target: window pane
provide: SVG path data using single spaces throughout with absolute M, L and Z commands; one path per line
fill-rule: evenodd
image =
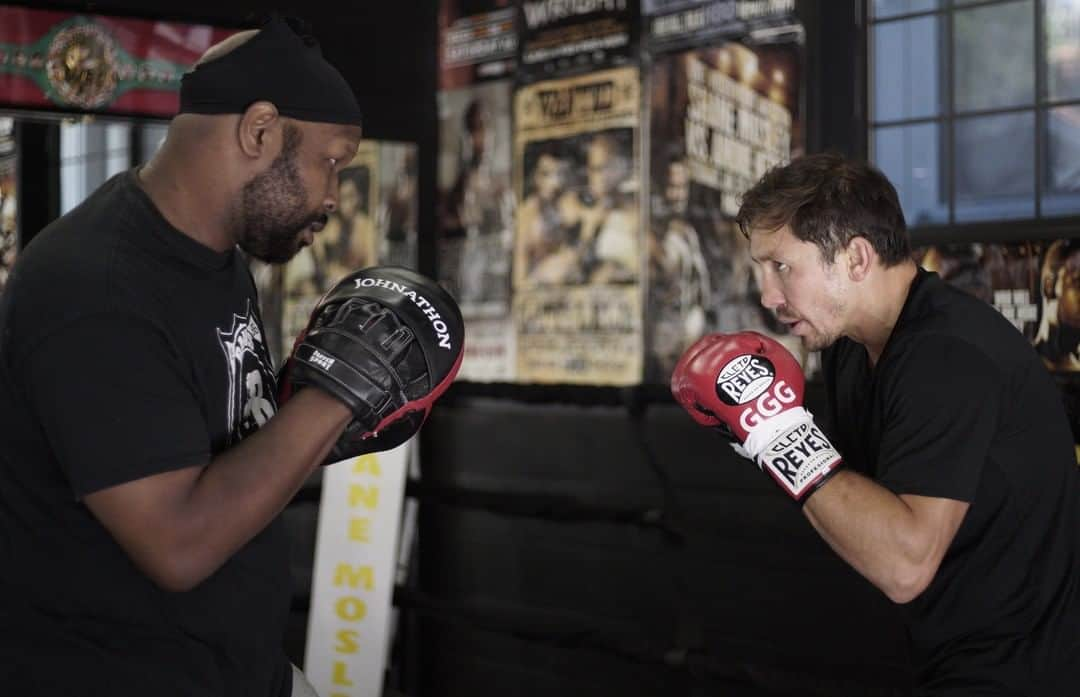
M 131 125 L 121 123 L 106 125 L 105 137 L 106 179 L 127 169 L 130 163 L 130 135 Z
M 1030 104 L 1034 101 L 1034 12 L 1031 0 L 1025 0 L 956 11 L 954 15 L 954 104 L 957 111 L 996 108 Z
M 61 214 L 66 213 L 80 203 L 109 177 L 127 168 L 130 163 L 129 137 L 131 125 L 127 123 L 94 121 L 90 122 L 63 122 L 60 127 Z
M 1080 105 L 1050 109 L 1047 114 L 1047 150 L 1046 163 L 1047 179 L 1042 203 L 1043 213 L 1049 215 L 1072 214 L 1080 212 Z
M 873 0 L 872 7 L 872 14 L 874 18 L 881 18 L 936 9 L 939 5 L 939 0 Z
M 934 116 L 940 112 L 941 103 L 939 96 L 940 19 L 937 15 L 909 20 L 904 20 L 873 25 L 874 53 L 874 94 L 873 117 L 877 122 Z
M 163 142 L 168 129 L 168 124 L 145 123 L 140 126 L 141 149 L 144 162 L 149 160 L 157 151 Z
M 955 123 L 954 134 L 955 138 L 954 171 L 957 222 L 1026 217 L 1034 216 L 1034 147 L 1035 125 L 1033 112 L 958 119 Z
M 1045 0 L 1045 21 L 1047 77 L 1047 97 L 1052 100 L 1080 98 L 1080 0 Z
M 888 127 L 876 129 L 874 136 L 874 162 L 886 175 L 897 189 L 907 224 L 911 227 L 947 221 L 948 211 L 941 180 L 939 124 L 934 123 L 909 126 Z

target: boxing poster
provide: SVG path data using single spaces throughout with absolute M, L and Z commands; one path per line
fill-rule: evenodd
M 458 380 L 512 382 L 514 378 L 514 330 L 510 315 L 510 270 L 515 202 L 511 182 L 512 140 L 512 79 L 516 58 L 515 6 L 508 0 L 443 0 L 440 6 L 440 62 L 438 182 L 438 280 L 459 303 L 469 332 Z
M 514 172 L 517 210 L 513 268 L 513 314 L 517 333 L 518 379 L 524 382 L 625 385 L 642 381 L 641 238 L 639 180 L 639 71 L 635 68 L 619 68 L 557 80 L 539 82 L 520 88 L 515 97 L 516 122 Z
M 439 177 L 439 223 L 440 235 L 438 265 L 439 281 L 459 302 L 469 333 L 459 379 L 474 381 L 514 381 L 514 336 L 510 313 L 510 281 L 515 203 L 511 180 L 512 145 L 511 126 L 511 83 L 507 79 L 441 92 L 438 96 L 440 126 Z
M 519 0 L 517 22 L 519 36 L 518 83 L 574 75 L 611 67 L 637 65 L 637 60 L 640 0 Z
M 802 35 L 803 29 L 794 17 L 796 0 L 641 0 L 643 17 L 642 42 L 652 54 L 712 45 L 719 39 L 737 37 L 750 37 L 757 42 L 790 40 L 792 34 Z
M 378 141 L 377 156 L 378 175 L 375 204 L 375 234 L 368 236 L 376 241 L 371 247 L 362 244 L 349 255 L 347 264 L 351 270 L 374 264 L 393 265 L 417 270 L 418 264 L 418 162 L 416 145 L 402 142 Z M 360 200 L 356 209 L 353 238 L 363 238 L 368 222 L 363 218 L 371 202 Z M 357 187 L 359 191 L 363 183 L 362 178 Z
M 3 290 L 14 263 L 18 248 L 17 169 L 17 152 L 13 118 L 0 117 L 0 293 Z
M 1030 341 L 1049 369 L 1058 373 L 1080 373 L 1080 239 L 1053 240 L 1000 243 L 956 243 L 917 248 L 915 252 L 916 261 L 926 269 L 937 273 L 946 281 L 994 306 Z
M 773 336 L 793 352 L 811 378 L 818 371 L 819 355 L 806 352 L 799 341 L 762 306 L 747 241 L 733 221 L 741 195 L 771 167 L 784 163 L 803 151 L 802 99 L 802 48 L 797 31 L 789 33 L 793 40 L 759 45 L 745 40 L 718 40 L 713 46 L 654 56 L 648 75 L 649 135 L 646 324 L 646 382 L 667 384 L 676 362 L 686 348 L 706 332 L 753 330 Z
M 281 357 L 289 356 L 296 336 L 305 328 L 314 305 L 336 282 L 352 271 L 378 264 L 393 264 L 415 268 L 417 261 L 417 208 L 415 146 L 410 144 L 363 140 L 353 159 L 340 173 L 337 208 L 327 216 L 325 227 L 314 237 L 313 244 L 304 248 L 281 269 L 280 301 Z M 267 298 L 263 305 L 264 322 L 273 311 L 271 299 Z
M 518 41 L 515 25 L 515 8 L 512 0 L 439 0 L 439 90 L 452 90 L 484 81 L 511 78 L 515 70 Z

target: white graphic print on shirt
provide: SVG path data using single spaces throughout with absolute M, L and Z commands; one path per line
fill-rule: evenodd
M 276 379 L 270 364 L 269 356 L 260 325 L 256 318 L 249 298 L 245 315 L 234 315 L 232 325 L 228 330 L 218 329 L 218 340 L 224 354 L 229 390 L 227 411 L 228 427 L 228 445 L 236 442 L 257 430 L 276 412 Z

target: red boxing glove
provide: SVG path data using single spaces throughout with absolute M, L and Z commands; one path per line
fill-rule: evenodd
M 747 331 L 729 335 L 716 333 L 704 336 L 687 349 L 673 371 L 671 385 L 673 395 L 694 420 L 703 425 L 720 428 L 737 442 L 736 451 L 756 462 L 794 499 L 802 503 L 841 466 L 841 457 L 815 423 L 811 414 L 802 407 L 805 382 L 801 366 L 785 347 L 774 340 L 759 333 Z

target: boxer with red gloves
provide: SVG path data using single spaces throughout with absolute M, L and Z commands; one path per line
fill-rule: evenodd
M 676 399 L 699 424 L 719 428 L 735 442 L 737 452 L 758 463 L 792 499 L 802 503 L 841 467 L 841 457 L 815 423 L 811 414 L 803 408 L 804 378 L 801 366 L 787 350 L 775 340 L 755 332 L 743 332 L 735 334 L 710 334 L 700 339 L 685 352 L 673 371 L 670 387 Z
M 792 497 L 803 502 L 802 513 L 830 548 L 891 600 L 904 605 L 918 696 L 1017 695 L 1051 697 L 1075 693 L 1076 665 L 1080 663 L 1080 473 L 1061 394 L 1027 339 L 994 308 L 915 265 L 898 196 L 888 179 L 872 166 L 829 154 L 805 156 L 773 169 L 744 194 L 736 221 L 748 240 L 763 304 L 808 351 L 821 351 L 828 440 L 802 405 L 803 376 L 794 359 L 776 343 L 752 332 L 707 336 L 691 346 L 675 368 L 671 389 L 697 423 L 723 430 Z

